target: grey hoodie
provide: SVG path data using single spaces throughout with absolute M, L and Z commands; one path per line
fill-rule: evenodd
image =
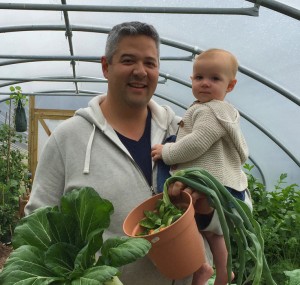
M 109 200 L 113 203 L 114 209 L 110 226 L 106 233 L 105 239 L 110 236 L 123 236 L 122 226 L 123 222 L 129 211 L 143 201 L 151 196 L 151 190 L 142 172 L 120 140 L 115 132 L 106 121 L 99 106 L 105 95 L 100 95 L 91 100 L 87 108 L 79 109 L 74 116 L 60 124 L 54 131 L 45 144 L 37 167 L 30 199 L 24 212 L 28 214 L 39 207 L 48 205 L 50 206 L 58 204 L 62 195 L 77 187 L 91 186 L 99 193 L 101 197 Z M 171 285 L 171 281 L 161 276 L 146 257 L 121 269 L 122 274 L 120 278 L 125 285 L 162 285 L 167 284 Z M 179 119 L 169 107 L 163 107 L 151 100 L 148 104 L 152 114 L 151 129 L 151 145 L 162 143 L 166 136 L 176 133 Z M 153 164 L 153 183 L 155 191 L 156 179 L 156 168 Z M 178 282 L 174 284 L 189 284 L 188 280 Z

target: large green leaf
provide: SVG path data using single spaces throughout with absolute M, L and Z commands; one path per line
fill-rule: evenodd
M 99 259 L 99 263 L 101 262 L 104 264 L 116 267 L 122 266 L 132 262 L 146 255 L 151 247 L 151 243 L 145 239 L 141 238 L 134 238 L 122 237 L 120 238 L 110 238 L 105 241 L 102 246 L 101 251 L 102 256 Z
M 47 218 L 49 223 L 50 231 L 50 236 L 53 243 L 58 242 L 64 242 L 72 244 L 77 244 L 76 241 L 77 237 L 76 233 L 78 232 L 78 223 L 71 214 L 64 214 L 60 212 L 52 211 L 48 213 L 47 214 Z
M 23 245 L 12 252 L 3 269 L 0 276 L 0 284 L 3 285 L 33 285 L 31 284 L 44 285 L 49 284 L 54 281 L 58 281 L 64 279 L 61 277 L 57 277 L 50 269 L 45 266 L 44 261 L 44 253 L 39 249 L 35 247 L 28 245 Z
M 50 247 L 45 254 L 45 265 L 50 269 L 56 274 L 59 276 L 69 276 L 72 271 L 73 271 L 74 267 L 74 261 L 79 250 L 78 248 L 77 248 L 73 245 L 61 242 L 62 243 L 57 243 L 51 246 Z
M 118 270 L 116 268 L 108 266 L 97 266 L 92 268 L 85 271 L 82 276 L 77 279 L 73 280 L 71 284 L 74 285 L 104 285 L 104 282 L 110 280 L 116 275 L 118 274 Z
M 19 223 L 15 229 L 13 239 L 12 237 L 12 242 L 14 249 L 15 249 L 23 245 L 31 245 L 36 247 L 42 250 L 47 250 L 50 245 L 51 245 L 51 241 L 49 231 L 49 224 L 47 218 L 47 213 L 53 209 L 50 207 L 45 207 L 37 210 L 30 215 L 21 219 Z
M 81 239 L 84 243 L 88 241 L 89 234 L 96 230 L 100 228 L 104 229 L 108 227 L 110 223 L 110 216 L 113 211 L 113 206 L 111 202 L 107 200 L 101 198 L 97 192 L 93 188 L 85 187 L 86 188 L 75 189 L 67 195 L 62 197 L 61 202 L 61 212 L 67 214 L 75 215 L 75 219 L 79 222 L 79 231 Z
M 95 262 L 95 256 L 96 252 L 100 249 L 103 243 L 103 239 L 102 235 L 104 230 L 100 228 L 101 229 L 95 230 L 92 234 L 91 232 L 90 237 L 91 237 L 85 247 L 81 249 L 76 258 L 74 267 L 77 271 L 78 268 L 84 270 L 92 266 Z
M 285 275 L 289 277 L 289 281 L 288 281 L 287 285 L 300 285 L 300 269 L 295 269 L 297 270 L 289 271 L 284 271 Z

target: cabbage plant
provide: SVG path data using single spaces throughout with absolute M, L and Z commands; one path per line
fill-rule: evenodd
M 110 223 L 110 216 L 114 210 L 111 202 L 101 198 L 93 188 L 85 187 L 86 188 L 75 189 L 61 198 L 60 206 L 46 207 L 38 209 L 28 216 L 21 219 L 15 230 L 12 242 L 14 250 L 6 262 L 0 276 L 0 285 L 14 285 L 18 284 L 27 285 L 33 284 L 38 285 L 54 284 L 77 285 L 81 284 L 94 285 L 122 284 L 118 278 L 119 267 L 132 262 L 146 255 L 151 247 L 151 243 L 142 238 L 116 237 L 103 240 L 103 233 Z

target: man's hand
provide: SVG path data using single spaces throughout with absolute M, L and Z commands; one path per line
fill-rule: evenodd
M 184 184 L 181 182 L 177 181 L 174 183 L 170 184 L 168 188 L 168 192 L 169 196 L 176 196 L 180 195 L 181 191 L 187 192 L 191 195 L 193 204 L 195 209 L 195 212 L 201 214 L 209 214 L 213 212 L 214 208 L 211 207 L 209 203 L 205 194 L 195 191 Z

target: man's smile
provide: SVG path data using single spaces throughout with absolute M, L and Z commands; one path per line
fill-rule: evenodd
M 148 86 L 144 83 L 133 82 L 129 82 L 128 84 L 130 87 L 137 88 L 144 88 Z

